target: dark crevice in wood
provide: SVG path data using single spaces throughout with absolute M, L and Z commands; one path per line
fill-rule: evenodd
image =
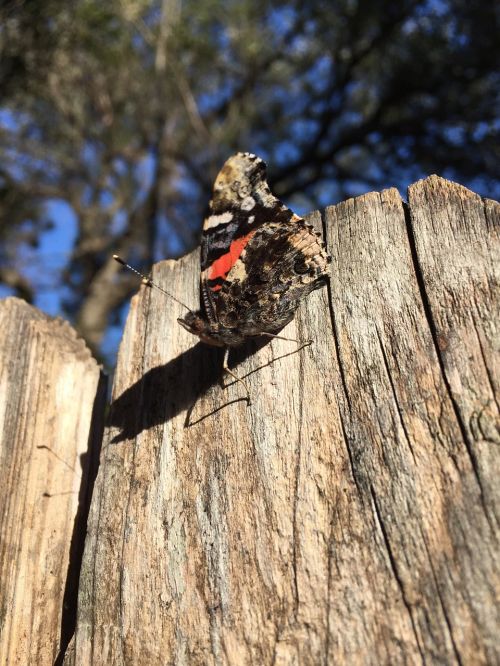
M 125 561 L 125 548 L 128 530 L 128 523 L 130 512 L 132 490 L 134 482 L 135 470 L 134 460 L 135 456 L 135 449 L 137 445 L 137 437 L 131 444 L 132 448 L 132 462 L 131 466 L 132 472 L 127 480 L 127 484 L 125 490 L 127 497 L 125 504 L 124 520 L 122 522 L 122 527 L 121 534 L 117 535 L 117 546 L 119 545 L 120 556 L 118 561 L 119 565 L 118 590 L 118 610 L 117 614 L 118 624 L 117 628 L 119 633 L 120 639 L 119 643 L 120 655 L 125 663 L 124 647 L 126 639 L 125 634 L 124 610 L 125 604 L 124 596 L 123 592 L 124 588 L 124 576 L 126 572 Z
M 443 615 L 447 628 L 454 654 L 459 666 L 463 666 L 463 662 L 454 638 L 451 623 L 439 586 L 439 579 L 436 575 L 433 563 L 424 534 L 420 531 L 420 537 L 425 549 L 427 556 L 435 587 Z
M 214 664 L 219 664 L 223 663 L 220 657 L 221 650 L 220 639 L 220 632 L 218 627 L 219 621 L 217 614 L 218 606 L 214 606 L 208 606 L 209 622 L 209 629 L 211 649 Z M 207 563 L 208 568 L 213 565 Z
M 383 345 L 378 327 L 376 326 L 377 337 L 381 351 L 384 365 L 391 389 L 394 401 L 398 414 L 400 423 L 404 433 L 406 441 L 415 464 L 416 464 L 415 454 L 412 445 L 411 438 L 404 422 L 403 410 L 401 409 L 394 384 L 391 372 L 389 366 L 387 356 Z
M 477 481 L 481 503 L 486 517 L 492 530 L 494 530 L 482 483 L 480 470 L 471 440 L 468 435 L 466 426 L 463 421 L 459 406 L 453 394 L 448 378 L 443 358 L 440 350 L 437 331 L 432 312 L 418 255 L 415 238 L 411 211 L 411 207 L 403 203 L 409 245 L 416 278 L 424 312 L 428 325 L 444 385 L 451 404 L 460 433 L 470 459 L 472 468 Z
M 327 547 L 328 567 L 326 599 L 326 610 L 325 608 L 326 620 L 325 624 L 326 626 L 325 647 L 324 656 L 324 666 L 328 666 L 329 662 L 329 657 L 331 634 L 330 617 L 332 586 L 333 547 L 334 542 L 333 527 L 333 517 L 330 520 L 330 530 Z M 332 509 L 330 513 L 334 513 Z
M 378 505 L 374 488 L 370 484 L 370 489 L 374 510 L 374 514 L 384 541 L 385 548 L 388 556 L 393 576 L 400 590 L 402 600 L 406 608 L 410 621 L 416 645 L 419 651 L 423 663 L 426 664 L 425 653 L 419 642 L 419 637 L 412 613 L 411 605 L 407 599 L 404 584 L 398 570 L 396 559 L 392 551 L 388 534 Z
M 477 326 L 476 321 L 473 315 L 471 315 L 472 321 L 476 335 L 478 346 L 480 352 L 488 382 L 493 398 L 493 400 L 498 410 L 500 411 L 500 405 L 497 399 L 494 385 L 494 381 L 493 376 L 487 362 L 484 350 L 479 333 Z
M 490 218 L 488 210 L 488 204 L 487 206 L 488 199 L 485 197 L 481 197 L 482 207 L 487 230 L 488 229 L 494 228 L 494 222 L 492 225 L 491 222 L 493 222 Z
M 83 553 L 87 528 L 87 523 L 94 486 L 97 475 L 104 428 L 104 408 L 106 403 L 107 387 L 107 377 L 101 374 L 99 379 L 91 417 L 91 427 L 88 440 L 87 452 L 80 457 L 82 472 L 78 501 L 78 508 L 75 516 L 73 532 L 71 541 L 65 589 L 63 599 L 63 609 L 61 621 L 59 652 L 54 662 L 54 666 L 62 666 L 65 655 L 76 628 L 78 591 Z
M 331 282 L 330 278 L 326 283 L 331 326 L 334 340 L 334 341 L 338 366 L 342 384 L 349 411 L 352 412 L 350 397 L 348 389 L 341 356 L 335 314 L 333 306 L 333 294 Z M 326 223 L 326 213 L 323 209 L 321 212 L 321 219 L 323 230 L 323 237 L 325 244 L 328 250 L 327 242 Z
M 352 478 L 353 478 L 360 499 L 363 503 L 363 494 L 362 487 L 359 482 L 356 471 L 356 467 L 354 462 L 352 453 L 344 422 L 342 414 L 339 408 L 338 415 L 339 413 L 339 419 L 343 436 L 350 466 Z
M 97 624 L 96 620 L 97 598 L 97 592 L 98 570 L 97 566 L 98 548 L 94 546 L 91 551 L 92 553 L 92 576 L 88 577 L 86 583 L 90 577 L 90 582 L 92 587 L 91 594 L 92 602 L 90 611 L 91 617 L 92 636 L 95 634 Z M 101 520 L 103 517 L 103 504 L 105 501 L 105 495 L 101 491 L 98 495 L 97 523 L 95 531 L 95 538 L 94 545 L 96 542 L 98 537 L 101 532 Z M 94 645 L 93 639 L 91 642 L 91 663 L 94 663 L 95 658 Z M 101 474 L 106 474 L 108 470 L 108 466 L 105 460 L 102 466 L 100 465 Z M 109 414 L 107 419 L 109 422 Z
M 278 656 L 277 648 L 282 639 L 283 634 L 285 629 L 286 617 L 286 612 L 283 607 L 283 602 L 281 602 L 280 607 L 280 613 L 278 616 L 278 620 L 276 624 L 276 628 L 273 645 L 272 652 L 272 666 L 275 666 L 277 662 Z
M 297 517 L 297 512 L 299 501 L 299 490 L 302 456 L 302 441 L 303 419 L 302 420 L 304 392 L 303 367 L 301 358 L 299 356 L 299 421 L 298 428 L 297 449 L 295 455 L 295 470 L 292 523 L 293 535 L 293 549 L 292 568 L 293 566 L 294 610 L 295 618 L 297 619 L 300 604 L 297 565 L 297 561 L 298 557 L 297 550 L 300 539 Z

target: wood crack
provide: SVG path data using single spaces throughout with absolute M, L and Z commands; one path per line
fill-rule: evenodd
M 363 501 L 363 493 L 362 488 L 359 481 L 351 449 L 348 436 L 345 427 L 343 416 L 340 409 L 338 411 L 339 421 L 341 428 L 349 462 L 352 477 L 356 487 L 359 496 L 362 503 Z
M 484 367 L 485 373 L 487 377 L 489 386 L 492 396 L 494 402 L 496 406 L 498 411 L 500 411 L 500 405 L 497 399 L 496 394 L 493 377 L 492 373 L 488 365 L 480 335 L 479 334 L 475 317 L 472 315 L 471 317 L 474 328 L 476 335 L 478 346 L 480 352 Z
M 439 585 L 438 578 L 435 571 L 431 555 L 428 549 L 427 543 L 424 535 L 421 531 L 420 534 L 421 540 L 424 545 L 428 561 L 433 578 L 434 584 L 436 590 L 447 629 L 455 657 L 459 665 L 464 666 L 457 646 L 453 634 L 451 622 L 441 592 Z
M 327 298 L 330 316 L 331 327 L 335 346 L 336 358 L 344 393 L 349 410 L 351 412 L 351 402 L 341 355 L 336 320 L 333 304 L 333 294 L 332 290 L 331 279 L 328 279 L 326 285 L 328 298 Z M 321 211 L 321 220 L 323 228 L 323 238 L 328 251 L 326 226 L 325 211 Z
M 392 394 L 401 426 L 405 436 L 406 441 L 414 462 L 417 463 L 412 445 L 411 438 L 407 430 L 404 420 L 403 413 L 397 395 L 385 350 L 381 339 L 378 327 L 376 329 L 377 337 L 382 355 L 384 365 L 391 389 Z
M 490 523 L 490 527 L 492 527 L 490 514 L 487 503 L 483 486 L 479 467 L 474 450 L 473 444 L 468 435 L 466 426 L 462 419 L 460 409 L 454 396 L 448 379 L 444 362 L 438 341 L 438 337 L 430 303 L 428 297 L 417 251 L 411 213 L 411 208 L 407 205 L 403 203 L 405 214 L 407 233 L 414 270 L 419 290 L 423 308 L 433 343 L 434 349 L 445 388 L 450 401 L 461 436 L 469 456 L 471 464 L 478 486 L 480 499 L 485 515 Z
M 411 624 L 416 646 L 418 649 L 423 663 L 426 663 L 424 648 L 420 645 L 419 636 L 412 613 L 411 605 L 407 599 L 403 581 L 398 571 L 397 563 L 391 547 L 389 538 L 378 504 L 373 486 L 369 485 L 374 509 L 374 515 L 381 532 L 388 557 L 393 576 L 399 588 L 401 594 L 401 598 L 406 609 Z
M 302 420 L 303 409 L 304 393 L 303 364 L 302 355 L 299 355 L 299 401 L 298 432 L 295 469 L 294 495 L 293 502 L 293 554 L 292 565 L 293 569 L 294 607 L 294 611 L 295 619 L 297 619 L 300 601 L 299 593 L 298 572 L 298 549 L 300 540 L 299 535 L 297 519 L 298 506 L 299 502 L 299 490 L 301 470 L 303 419 Z
M 330 614 L 331 606 L 332 582 L 332 569 L 333 561 L 332 546 L 334 542 L 333 533 L 333 522 L 330 518 L 330 532 L 327 546 L 328 568 L 326 599 L 326 609 L 325 607 L 326 620 L 325 624 L 326 628 L 324 658 L 324 665 L 328 666 L 329 662 L 330 643 L 331 639 Z
M 77 618 L 78 585 L 82 563 L 88 517 L 92 495 L 99 464 L 99 458 L 103 432 L 102 407 L 106 401 L 107 380 L 101 375 L 98 385 L 92 411 L 91 427 L 85 459 L 81 458 L 82 471 L 77 513 L 75 517 L 70 549 L 70 553 L 63 602 L 64 611 L 61 621 L 61 636 L 59 652 L 54 662 L 54 666 L 62 665 L 70 642 L 74 635 Z M 76 474 L 76 470 L 65 461 L 63 462 Z

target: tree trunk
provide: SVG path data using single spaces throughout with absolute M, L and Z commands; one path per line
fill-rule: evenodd
M 76 595 L 82 551 L 90 477 L 96 470 L 102 433 L 102 415 L 105 402 L 105 385 L 98 366 L 83 343 L 67 323 L 49 318 L 19 299 L 9 298 L 0 303 L 0 632 L 0 665 L 52 665 L 64 651 L 74 631 L 76 615 Z
M 247 408 L 241 384 L 220 388 L 222 352 L 199 343 L 175 322 L 183 308 L 147 286 L 134 298 L 120 350 L 112 404 L 90 516 L 81 575 L 76 633 L 66 664 L 499 664 L 498 571 L 498 366 L 499 205 L 435 176 L 411 186 L 407 206 L 394 189 L 349 200 L 310 218 L 323 229 L 333 259 L 330 285 L 311 294 L 283 335 L 314 343 L 296 352 L 294 342 L 252 343 L 233 355 L 234 367 L 248 384 L 253 404 Z M 199 257 L 197 251 L 178 262 L 162 262 L 155 267 L 154 279 L 190 305 L 198 302 Z

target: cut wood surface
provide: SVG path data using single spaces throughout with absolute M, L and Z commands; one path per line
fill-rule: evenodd
M 0 665 L 53 665 L 74 631 L 76 596 L 85 525 L 81 525 L 87 499 L 85 495 L 93 451 L 95 468 L 102 434 L 102 415 L 105 402 L 105 387 L 97 364 L 83 342 L 66 322 L 51 319 L 20 299 L 10 298 L 0 302 Z
M 80 580 L 76 634 L 66 658 L 66 664 L 499 664 L 498 437 L 498 362 L 499 205 L 435 176 L 411 186 L 407 206 L 394 188 L 347 201 L 310 217 L 323 230 L 332 259 L 330 285 L 311 294 L 283 335 L 314 343 L 295 353 L 294 342 L 253 343 L 232 355 L 233 366 L 248 384 L 253 403 L 247 408 L 241 384 L 220 388 L 222 351 L 204 346 L 176 323 L 183 309 L 144 285 L 133 300 L 119 354 L 111 407 L 92 504 Z M 199 254 L 195 252 L 178 262 L 164 261 L 155 267 L 153 278 L 195 308 L 198 303 Z

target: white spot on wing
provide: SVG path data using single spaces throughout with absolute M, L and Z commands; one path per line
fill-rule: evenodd
M 250 196 L 247 196 L 241 203 L 241 209 L 245 211 L 249 211 L 253 209 L 256 203 L 254 198 Z
M 233 219 L 233 215 L 230 211 L 219 215 L 213 215 L 208 217 L 205 221 L 204 228 L 205 230 L 210 229 L 216 227 L 220 225 L 229 223 Z

